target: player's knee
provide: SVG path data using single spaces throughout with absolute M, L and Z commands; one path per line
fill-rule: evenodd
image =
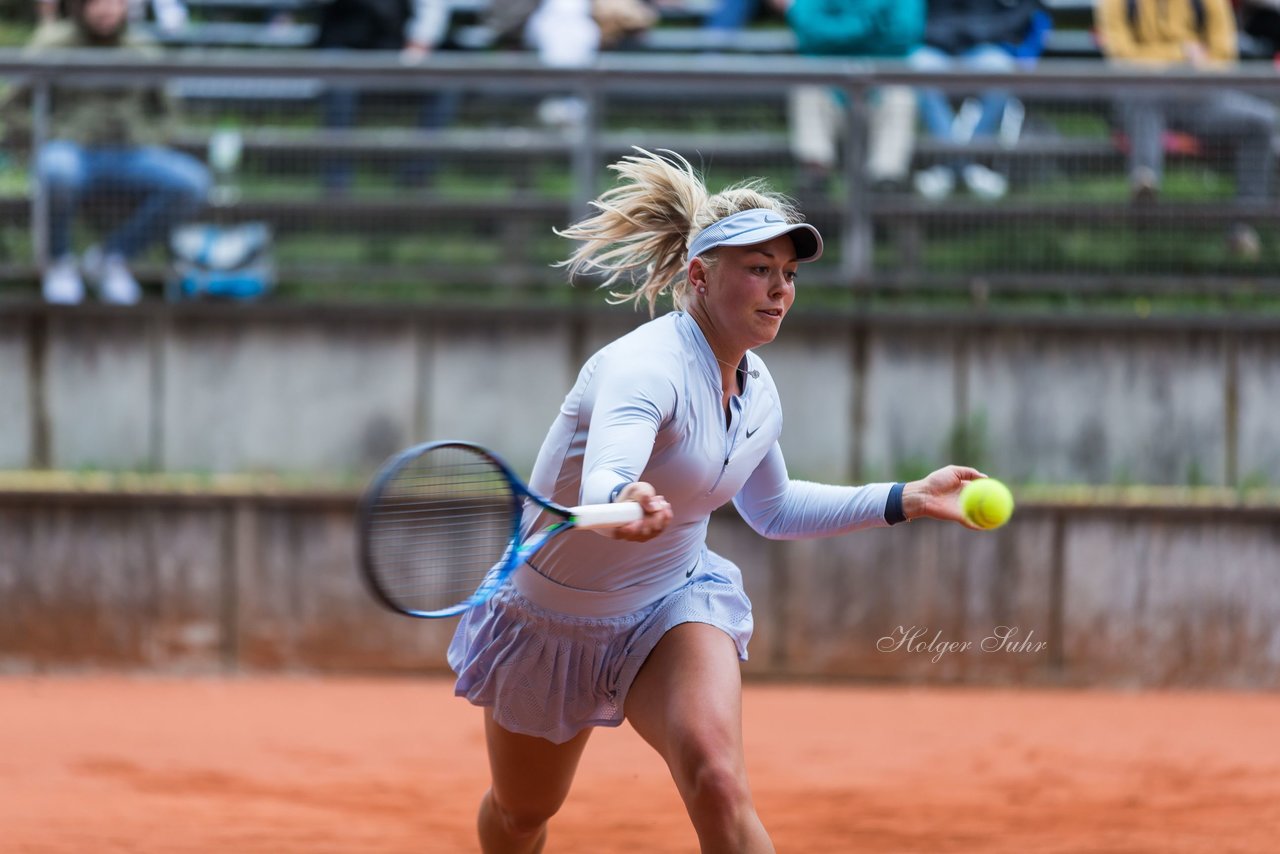
M 691 769 L 688 784 L 688 794 L 691 804 L 703 813 L 732 823 L 732 819 L 750 805 L 751 797 L 744 770 L 735 763 L 728 762 L 708 756 Z
M 527 838 L 538 835 L 558 810 L 559 805 L 541 804 L 503 804 L 494 797 L 490 797 L 490 801 L 496 818 L 507 836 L 514 838 Z

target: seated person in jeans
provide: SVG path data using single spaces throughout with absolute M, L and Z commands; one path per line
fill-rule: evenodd
M 442 44 L 447 34 L 450 11 L 447 0 L 331 0 L 320 7 L 316 47 L 324 50 L 399 51 L 402 63 L 424 63 Z M 418 127 L 424 131 L 446 127 L 457 113 L 459 97 L 455 90 L 442 90 L 407 96 L 417 99 Z M 357 126 L 361 97 L 360 89 L 345 85 L 334 85 L 326 92 L 324 102 L 325 126 L 331 128 L 351 128 Z M 327 190 L 336 194 L 346 194 L 354 184 L 356 164 L 350 156 L 337 155 L 325 158 L 323 179 Z M 436 174 L 437 164 L 433 158 L 419 157 L 401 165 L 396 181 L 399 187 L 414 188 L 426 185 Z
M 1128 165 L 1131 195 L 1136 202 L 1152 202 L 1158 194 L 1163 176 L 1164 132 L 1170 128 L 1219 141 L 1234 149 L 1237 201 L 1253 206 L 1270 200 L 1274 161 L 1271 143 L 1277 120 L 1275 105 L 1258 97 L 1236 91 L 1211 91 L 1196 89 L 1185 95 L 1158 93 L 1147 95 L 1136 93 L 1120 105 L 1122 124 L 1129 141 Z M 1237 32 L 1233 10 L 1228 0 L 1100 0 L 1095 10 L 1101 47 L 1108 59 L 1147 68 L 1184 66 L 1194 68 L 1225 68 L 1237 59 Z M 1250 259 L 1260 252 L 1258 232 L 1243 220 L 1232 226 L 1227 237 L 1232 250 Z
M 1280 52 L 1280 0 L 1242 0 L 1235 4 L 1238 8 L 1241 31 L 1265 43 L 1265 47 L 1275 53 Z
M 976 71 L 1013 71 L 1017 62 L 1034 60 L 1041 52 L 1050 21 L 1037 0 L 929 0 L 923 45 L 913 50 L 908 59 L 914 69 L 937 71 L 958 67 Z M 1007 93 L 993 89 L 981 94 L 980 107 L 974 116 L 957 115 L 944 91 L 929 87 L 918 92 L 920 110 L 926 131 L 934 138 L 960 146 L 975 138 L 995 136 L 1010 100 Z M 993 199 L 1003 197 L 1008 190 L 1005 176 L 977 162 L 958 156 L 915 175 L 916 189 L 927 198 L 940 199 L 952 193 L 958 176 L 970 192 L 981 198 Z
M 757 10 L 757 0 L 717 0 L 711 6 L 710 11 L 704 21 L 703 29 L 718 32 L 728 35 L 743 29 L 750 23 Z
M 52 139 L 35 151 L 35 175 L 46 195 L 48 212 L 49 260 L 41 277 L 45 300 L 55 303 L 77 303 L 83 299 L 84 285 L 72 246 L 73 216 L 81 203 L 96 197 L 110 203 L 126 198 L 133 208 L 114 220 L 120 223 L 99 249 L 86 254 L 86 271 L 95 281 L 103 301 L 125 304 L 137 302 L 141 291 L 126 262 L 166 234 L 170 226 L 192 215 L 204 202 L 210 183 L 207 168 L 191 156 L 162 146 L 164 105 L 156 84 L 140 87 L 54 89 L 51 109 Z M 69 19 L 44 23 L 33 36 L 27 52 L 71 48 L 115 49 L 141 46 L 139 40 L 127 34 L 127 0 L 69 0 Z
M 901 59 L 919 44 L 924 25 L 924 0 L 772 0 L 796 35 L 798 53 L 809 56 L 862 57 L 881 60 Z M 849 107 L 840 91 L 826 86 L 801 85 L 790 91 L 788 106 L 789 146 L 800 170 L 795 193 L 811 205 L 825 198 L 837 163 L 839 137 L 849 129 Z M 907 180 L 914 147 L 915 103 L 909 86 L 880 86 L 871 91 L 868 96 L 866 182 L 873 190 L 892 191 Z

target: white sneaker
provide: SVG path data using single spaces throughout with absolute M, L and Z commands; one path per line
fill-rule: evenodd
M 969 164 L 963 168 L 962 176 L 965 186 L 975 196 L 985 200 L 996 200 L 1004 197 L 1008 190 L 1008 179 L 1003 175 L 981 164 Z
M 539 121 L 545 126 L 567 130 L 577 129 L 584 125 L 587 119 L 588 108 L 586 102 L 581 98 L 573 96 L 547 97 L 540 102 L 537 111 Z
M 68 305 L 81 303 L 84 296 L 84 284 L 73 255 L 67 254 L 52 262 L 42 273 L 42 291 L 45 301 L 54 304 L 63 304 Z
M 123 255 L 111 254 L 104 256 L 98 269 L 99 277 L 97 283 L 100 298 L 107 303 L 125 305 L 137 304 L 141 297 L 141 288 L 126 265 Z
M 946 198 L 953 192 L 955 185 L 955 173 L 950 167 L 939 164 L 918 172 L 913 176 L 913 183 L 917 192 L 922 196 L 931 201 L 938 201 Z

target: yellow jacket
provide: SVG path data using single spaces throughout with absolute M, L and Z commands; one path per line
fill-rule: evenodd
M 1096 0 L 1095 21 L 1102 50 L 1109 59 L 1159 65 L 1179 64 L 1188 61 L 1186 44 L 1194 42 L 1202 46 L 1208 62 L 1217 65 L 1233 63 L 1237 57 L 1237 33 L 1233 10 L 1229 0 L 1201 0 L 1203 27 L 1198 27 L 1194 0 Z

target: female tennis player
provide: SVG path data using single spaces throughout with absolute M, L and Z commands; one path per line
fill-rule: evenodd
M 464 614 L 448 651 L 458 694 L 483 707 L 493 785 L 481 801 L 477 827 L 484 852 L 540 852 L 547 837 L 547 824 L 565 799 L 592 728 L 626 721 L 665 759 L 705 852 L 762 852 L 774 849 L 753 805 L 743 755 L 739 659 L 746 660 L 753 617 L 738 568 L 705 547 L 709 515 L 729 500 L 757 533 L 779 539 L 832 535 L 924 516 L 964 523 L 957 496 L 965 481 L 983 476 L 973 469 L 949 466 L 913 483 L 834 486 L 789 480 L 779 444 L 783 418 L 774 381 L 753 349 L 773 341 L 795 297 L 797 267 L 822 255 L 820 233 L 760 181 L 750 181 L 711 195 L 686 159 L 640 151 L 613 165 L 620 182 L 594 201 L 595 214 L 560 233 L 582 243 L 566 263 L 572 272 L 602 270 L 615 299 L 654 306 L 668 293 L 676 308 L 597 351 L 581 370 L 542 446 L 529 482 L 533 490 L 565 505 L 637 501 L 645 516 L 609 534 L 575 530 L 557 538 L 519 568 L 491 599 Z M 542 508 L 529 503 L 522 524 L 526 532 L 545 525 Z

